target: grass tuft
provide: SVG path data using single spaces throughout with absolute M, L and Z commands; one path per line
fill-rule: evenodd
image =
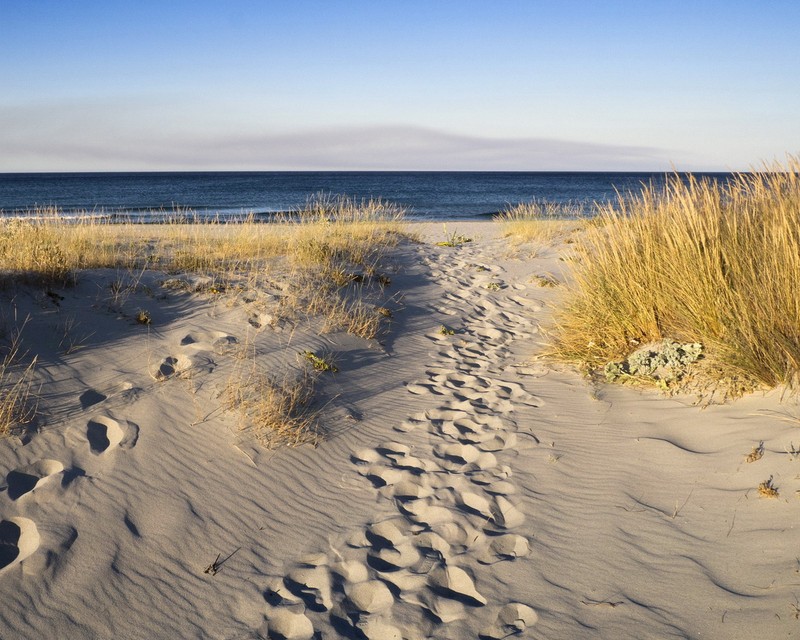
M 544 245 L 550 245 L 558 238 L 562 237 L 577 227 L 576 220 L 583 216 L 583 208 L 573 203 L 558 203 L 539 201 L 535 200 L 507 207 L 493 219 L 502 225 L 503 235 L 518 243 L 536 243 Z
M 462 245 L 473 242 L 473 239 L 462 234 L 455 232 L 448 234 L 446 226 L 444 224 L 444 232 L 447 240 L 436 242 L 436 246 L 453 248 L 462 246 Z
M 623 360 L 640 345 L 667 339 L 703 345 L 705 376 L 742 385 L 796 386 L 800 373 L 800 290 L 797 286 L 800 258 L 800 160 L 791 157 L 786 165 L 768 166 L 762 171 L 735 176 L 727 185 L 705 180 L 672 176 L 663 189 L 646 188 L 640 196 L 621 198 L 616 204 L 603 207 L 597 224 L 588 225 L 578 246 L 573 285 L 566 306 L 557 316 L 554 351 L 561 358 L 578 361 L 596 369 L 609 362 Z
M 25 425 L 31 423 L 35 416 L 36 410 L 32 400 L 31 388 L 33 372 L 36 364 L 35 359 L 26 366 L 20 364 L 19 340 L 17 336 L 10 344 L 0 360 L 0 438 L 6 437 Z
M 241 430 L 250 433 L 266 448 L 273 449 L 283 446 L 299 446 L 305 444 L 317 444 L 319 440 L 319 410 L 313 406 L 315 374 L 305 368 L 297 374 L 287 374 L 282 377 L 272 375 L 254 368 L 247 377 L 233 378 L 227 388 L 227 407 L 238 411 L 242 419 Z

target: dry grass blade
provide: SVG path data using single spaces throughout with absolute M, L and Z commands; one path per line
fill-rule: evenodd
M 255 369 L 245 378 L 241 377 L 232 379 L 227 388 L 227 409 L 239 411 L 242 421 L 241 429 L 250 433 L 266 447 L 272 449 L 282 446 L 298 446 L 304 444 L 315 444 L 319 441 L 318 412 L 313 405 L 315 375 L 306 369 L 294 375 L 287 373 L 281 378 Z
M 36 413 L 31 392 L 32 377 L 36 362 L 35 360 L 26 366 L 20 365 L 19 340 L 15 339 L 0 362 L 0 438 L 5 437 L 32 421 Z
M 584 214 L 581 206 L 571 203 L 559 203 L 532 201 L 510 206 L 496 216 L 494 220 L 502 225 L 504 236 L 511 238 L 516 242 L 532 242 L 547 245 L 577 227 L 576 220 Z
M 599 367 L 628 355 L 638 345 L 667 338 L 704 344 L 709 377 L 772 386 L 797 383 L 800 372 L 800 289 L 795 285 L 800 268 L 800 160 L 790 157 L 787 166 L 769 166 L 762 171 L 738 175 L 726 184 L 674 175 L 663 189 L 648 188 L 638 197 L 621 198 L 616 205 L 603 207 L 599 224 L 588 226 L 581 242 L 571 296 L 559 316 L 554 350 L 557 356 Z

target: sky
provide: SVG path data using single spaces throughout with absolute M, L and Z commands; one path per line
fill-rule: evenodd
M 214 170 L 723 170 L 745 170 L 800 153 L 800 2 L 777 0 L 486 1 L 412 0 L 284 0 L 125 0 L 0 0 L 0 172 Z

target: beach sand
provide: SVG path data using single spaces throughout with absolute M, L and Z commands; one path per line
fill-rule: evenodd
M 494 222 L 449 224 L 474 241 L 459 247 L 434 246 L 444 236 L 439 224 L 414 224 L 425 242 L 396 249 L 386 303 L 393 315 L 386 334 L 371 342 L 341 333 L 321 334 L 313 321 L 294 326 L 272 321 L 269 305 L 283 290 L 220 294 L 192 292 L 195 280 L 143 273 L 120 306 L 108 305 L 109 286 L 121 276 L 114 270 L 84 273 L 76 287 L 47 292 L 30 288 L 4 295 L 4 307 L 18 319 L 30 316 L 23 332 L 27 348 L 39 355 L 37 378 L 42 416 L 34 433 L 0 440 L 0 638 L 243 638 L 405 638 L 775 638 L 800 636 L 800 464 L 785 449 L 800 447 L 797 402 L 774 391 L 704 408 L 687 398 L 616 386 L 594 386 L 573 369 L 541 361 L 543 331 L 564 287 L 542 287 L 535 277 L 569 278 L 568 246 L 511 249 Z M 319 375 L 324 437 L 317 445 L 267 450 L 239 428 L 237 414 L 224 408 L 225 389 L 252 357 L 275 372 L 305 349 L 335 353 L 339 372 Z M 761 498 L 757 486 L 771 477 L 779 497 Z M 148 310 L 153 323 L 139 326 L 130 316 L 138 308 Z M 745 458 L 763 440 L 763 457 L 750 463 Z

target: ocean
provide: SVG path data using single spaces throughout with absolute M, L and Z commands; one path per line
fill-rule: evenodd
M 59 216 L 91 215 L 142 222 L 153 222 L 179 214 L 233 222 L 249 214 L 267 221 L 276 213 L 297 210 L 315 195 L 344 196 L 356 199 L 381 198 L 404 207 L 408 218 L 440 221 L 487 218 L 515 204 L 534 200 L 573 207 L 590 216 L 595 209 L 594 204 L 617 200 L 617 192 L 624 194 L 639 192 L 646 183 L 663 184 L 665 173 L 599 172 L 139 172 L 131 173 L 0 173 L 0 215 L 7 217 L 27 216 L 44 209 Z M 724 181 L 731 174 L 709 173 L 700 175 Z

